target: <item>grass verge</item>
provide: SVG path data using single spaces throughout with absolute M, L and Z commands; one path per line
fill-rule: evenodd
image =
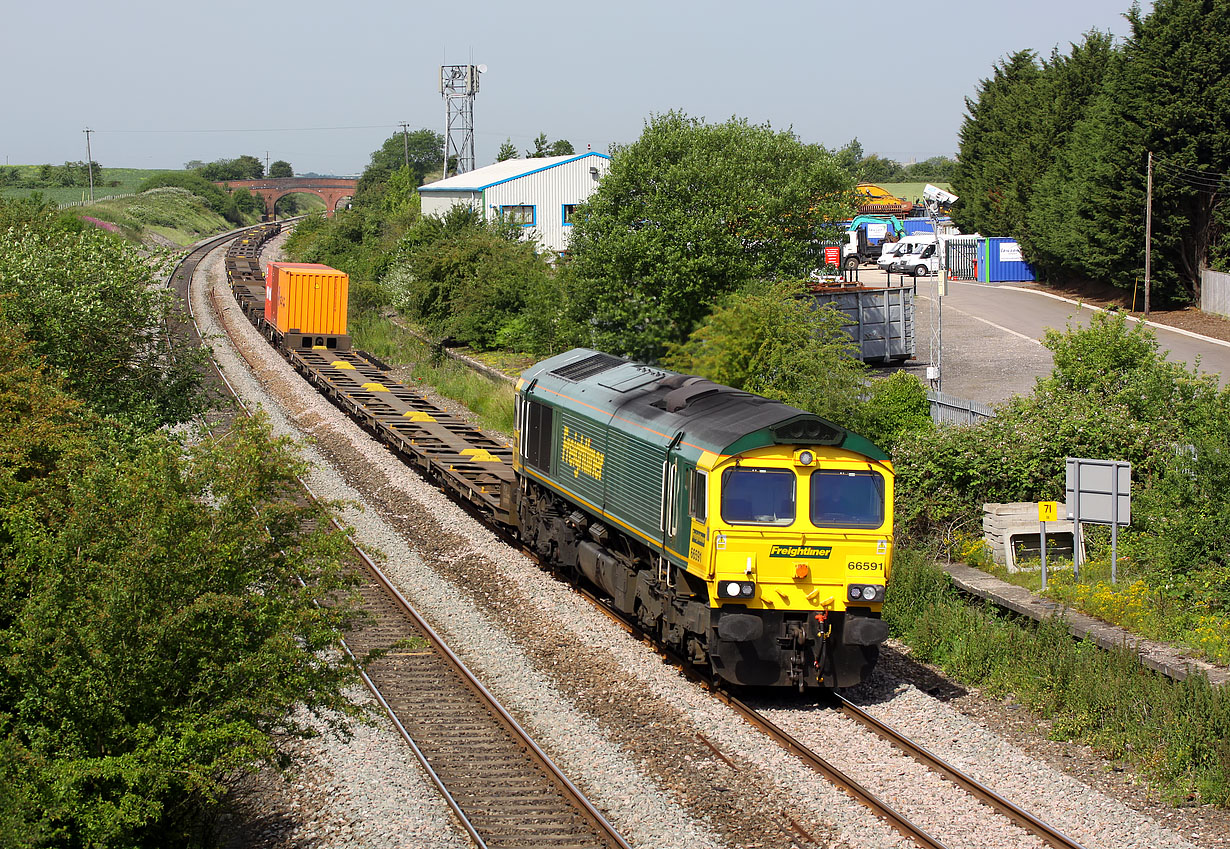
M 1061 623 L 1052 620 L 1035 625 L 1006 618 L 990 607 L 972 606 L 958 595 L 946 574 L 933 564 L 930 553 L 905 549 L 896 556 L 884 612 L 894 635 L 909 645 L 915 658 L 938 666 L 955 679 L 999 697 L 1011 694 L 1049 723 L 1049 737 L 1091 745 L 1109 757 L 1126 761 L 1151 779 L 1173 803 L 1197 801 L 1226 807 L 1230 802 L 1230 689 L 1213 687 L 1202 677 L 1176 682 L 1144 669 L 1132 651 L 1103 651 L 1091 643 L 1073 641 Z
M 1157 578 L 1126 557 L 1120 558 L 1116 584 L 1112 583 L 1109 545 L 1090 544 L 1090 558 L 1082 563 L 1080 581 L 1075 580 L 1071 558 L 1048 556 L 1048 584 L 1046 593 L 1041 592 L 1041 565 L 1038 557 L 1018 558 L 1019 571 L 1009 573 L 1005 565 L 995 562 L 982 539 L 972 540 L 957 552 L 961 560 L 998 578 L 1064 604 L 1109 623 L 1123 627 L 1142 637 L 1179 646 L 1193 655 L 1221 664 L 1230 664 L 1230 618 L 1225 611 L 1186 594 L 1191 587 L 1186 585 L 1158 587 Z M 1188 582 L 1200 586 L 1202 573 L 1194 572 Z
M 476 415 L 480 428 L 510 435 L 513 430 L 513 384 L 492 380 L 449 358 L 407 330 L 368 310 L 351 317 L 350 328 L 355 347 L 365 350 L 392 364 L 409 366 L 414 379 L 428 385 L 442 396 L 460 402 Z
M 155 234 L 167 242 L 180 246 L 187 246 L 206 236 L 230 229 L 232 225 L 208 207 L 203 199 L 182 188 L 164 187 L 150 190 L 132 197 L 110 200 L 105 199 L 72 211 L 84 219 L 107 222 L 117 226 L 129 239 L 147 244 L 157 241 L 150 234 Z

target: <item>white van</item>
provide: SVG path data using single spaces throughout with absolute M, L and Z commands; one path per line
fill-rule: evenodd
M 938 273 L 939 269 L 938 245 L 934 240 L 929 243 L 919 245 L 917 252 L 912 252 L 898 258 L 892 267 L 892 270 L 902 274 L 909 274 L 919 278 Z
M 878 264 L 881 269 L 887 272 L 904 273 L 912 273 L 918 263 L 914 262 L 928 245 L 934 246 L 937 237 L 932 233 L 921 233 L 903 237 L 897 244 L 896 250 L 891 254 L 882 256 Z

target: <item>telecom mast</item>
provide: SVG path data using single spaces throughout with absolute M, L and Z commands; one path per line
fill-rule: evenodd
M 487 65 L 443 65 L 440 70 L 440 91 L 446 102 L 446 124 L 443 178 L 449 177 L 449 160 L 455 158 L 457 175 L 475 169 L 473 105 L 479 86 L 480 74 L 487 72 Z

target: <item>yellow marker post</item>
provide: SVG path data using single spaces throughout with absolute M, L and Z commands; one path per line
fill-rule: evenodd
M 1056 521 L 1058 517 L 1058 501 L 1038 502 L 1038 512 L 1040 528 L 1041 582 L 1041 589 L 1044 593 L 1047 588 L 1046 545 L 1046 521 Z

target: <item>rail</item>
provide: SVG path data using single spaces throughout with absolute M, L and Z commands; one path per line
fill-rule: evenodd
M 401 659 L 394 673 L 372 674 L 357 658 L 374 650 L 387 652 L 406 641 L 405 629 L 386 620 L 359 634 L 341 644 L 358 668 L 361 677 L 472 840 L 481 848 L 560 844 L 630 849 L 624 839 L 466 666 L 399 591 L 373 560 L 351 539 L 352 548 L 382 599 L 365 592 L 369 609 L 391 604 L 416 635 L 423 637 L 459 685 L 449 690 L 440 669 L 430 668 L 432 658 Z M 504 774 L 484 781 L 470 757 L 457 757 L 463 749 L 484 743 L 495 749 L 500 734 L 505 735 L 503 769 L 521 773 L 521 780 L 509 780 Z M 433 708 L 439 718 L 436 727 L 416 738 L 411 729 L 430 721 Z M 419 671 L 420 687 L 408 684 L 415 676 L 406 667 L 411 662 L 430 667 Z M 195 249 L 203 255 L 235 234 L 227 234 Z M 192 276 L 179 266 L 171 277 L 190 285 Z M 217 374 L 233 396 L 239 397 L 216 362 Z M 351 642 L 370 642 L 369 651 L 354 651 Z M 449 728 L 464 728 L 464 735 L 449 737 Z M 527 833 L 520 822 L 524 818 L 536 827 Z M 305 481 L 299 481 L 307 496 L 315 498 Z M 433 409 L 430 413 L 443 421 L 447 413 Z M 483 729 L 493 721 L 499 730 Z

